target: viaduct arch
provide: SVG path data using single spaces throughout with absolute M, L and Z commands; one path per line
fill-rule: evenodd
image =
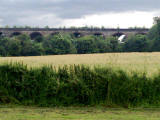
M 0 36 L 9 36 L 7 37 L 16 36 L 22 34 L 26 34 L 30 36 L 33 40 L 36 36 L 42 36 L 53 35 L 61 33 L 67 33 L 71 34 L 75 37 L 79 37 L 87 35 L 103 36 L 106 37 L 111 36 L 120 37 L 122 35 L 127 35 L 125 36 L 132 35 L 143 34 L 147 34 L 149 31 L 149 29 L 71 29 L 73 28 L 67 29 L 50 28 L 0 28 Z

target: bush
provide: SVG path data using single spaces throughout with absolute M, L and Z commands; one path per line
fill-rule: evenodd
M 52 106 L 58 106 L 81 105 L 99 105 L 101 104 L 106 105 L 110 105 L 110 106 L 114 105 L 126 107 L 133 107 L 146 105 L 151 106 L 160 106 L 160 75 L 155 76 L 151 78 L 148 77 L 144 74 L 139 75 L 138 73 L 128 74 L 122 70 L 116 71 L 110 68 L 106 67 L 100 68 L 101 67 L 96 67 L 92 69 L 86 66 L 82 65 L 74 65 L 66 66 L 62 67 L 57 70 L 50 66 L 46 66 L 39 68 L 34 68 L 28 69 L 26 65 L 17 63 L 15 64 L 8 64 L 0 65 L 0 100 L 1 104 L 16 103 L 24 105 Z

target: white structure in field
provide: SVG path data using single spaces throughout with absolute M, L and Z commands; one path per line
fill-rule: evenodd
M 120 43 L 124 43 L 123 40 L 125 39 L 126 35 L 121 35 L 118 39 L 118 40 Z

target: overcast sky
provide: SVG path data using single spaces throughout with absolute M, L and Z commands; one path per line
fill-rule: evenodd
M 124 28 L 137 26 L 141 27 L 145 26 L 146 27 L 151 27 L 153 23 L 153 16 L 159 16 L 160 10 L 160 0 L 0 0 L 0 26 L 6 26 L 4 25 L 15 26 L 13 25 L 22 26 L 26 25 L 31 26 L 37 26 L 42 27 L 46 26 L 55 27 L 60 27 L 67 26 L 65 27 L 76 26 L 99 26 L 99 27 L 103 26 L 111 28 L 120 26 L 118 27 Z

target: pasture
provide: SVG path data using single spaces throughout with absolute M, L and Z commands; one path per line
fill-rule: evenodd
M 146 72 L 150 75 L 159 71 L 160 67 L 160 52 L 148 53 L 140 53 L 136 52 L 134 53 L 115 53 L 95 54 L 82 54 L 60 55 L 44 56 L 40 56 L 20 57 L 0 57 L 0 63 L 2 64 L 8 62 L 20 62 L 26 64 L 30 67 L 40 67 L 44 65 L 51 65 L 57 67 L 66 65 L 79 64 L 84 64 L 90 66 L 108 66 L 116 69 L 119 68 L 126 71 L 130 72 L 131 71 L 142 72 Z
M 21 107 L 17 107 L 11 108 L 13 107 L 9 108 L 0 108 L 0 120 L 42 120 L 84 120 L 159 120 L 160 116 L 159 111 L 158 109 L 150 109 L 146 110 L 142 109 L 135 110 L 123 109 L 116 109 L 98 108 L 79 108 L 75 107 L 63 108 L 36 108 L 26 107 L 28 108 Z

